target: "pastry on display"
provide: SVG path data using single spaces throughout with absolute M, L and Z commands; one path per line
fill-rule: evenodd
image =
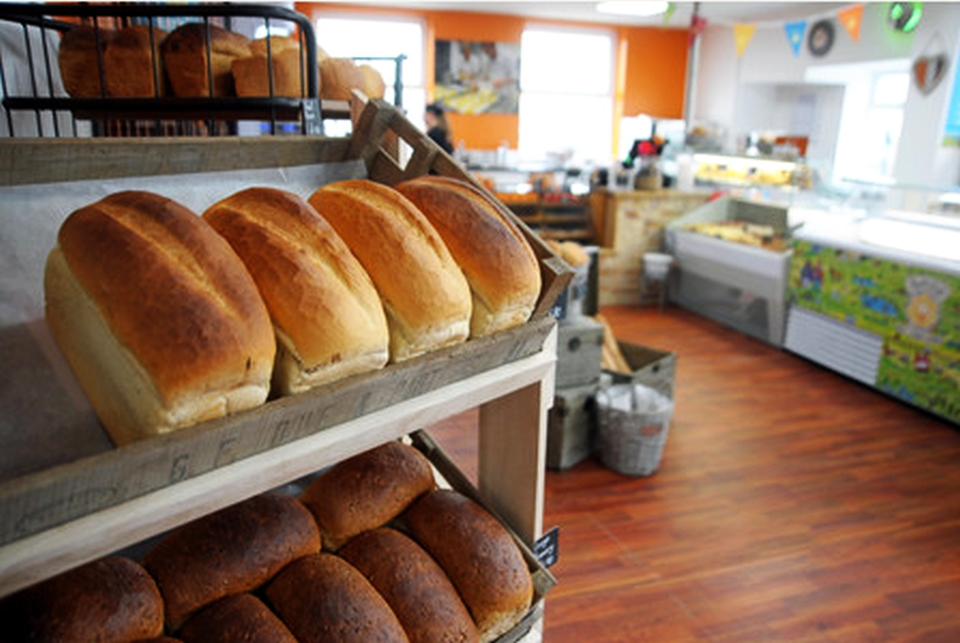
M 206 210 L 202 217 L 226 239 L 243 261 L 256 283 L 269 311 L 276 331 L 277 341 L 273 386 L 277 394 L 288 395 L 355 374 L 383 368 L 389 358 L 389 338 L 387 322 L 379 296 L 369 276 L 331 225 L 306 202 L 294 194 L 273 188 L 249 188 L 220 201 Z
M 105 428 L 119 446 L 261 405 L 267 399 L 276 348 L 270 317 L 253 280 L 229 244 L 195 213 L 172 200 L 146 191 L 117 192 L 70 214 L 58 230 L 56 246 L 49 252 L 44 275 L 45 313 L 48 327 Z

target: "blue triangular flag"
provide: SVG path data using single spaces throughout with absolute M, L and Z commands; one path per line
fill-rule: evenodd
M 785 23 L 784 27 L 788 41 L 789 41 L 795 57 L 799 55 L 800 49 L 804 39 L 804 35 L 807 27 L 807 20 L 801 20 L 793 22 Z

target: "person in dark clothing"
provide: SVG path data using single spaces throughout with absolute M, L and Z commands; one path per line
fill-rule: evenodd
M 451 129 L 445 115 L 443 107 L 436 103 L 427 105 L 424 116 L 424 121 L 427 128 L 427 135 L 445 151 L 449 154 L 453 153 L 453 145 L 451 141 Z

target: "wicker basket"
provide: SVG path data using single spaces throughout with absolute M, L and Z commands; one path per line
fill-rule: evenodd
M 670 399 L 652 389 L 639 384 L 629 385 L 613 385 L 597 394 L 599 440 L 598 449 L 601 462 L 609 468 L 622 474 L 636 476 L 649 476 L 656 472 L 659 466 L 667 438 L 674 405 Z

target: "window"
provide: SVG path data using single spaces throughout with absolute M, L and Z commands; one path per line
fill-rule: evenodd
M 373 19 L 338 17 L 321 17 L 316 21 L 315 28 L 318 44 L 329 56 L 336 57 L 367 58 L 372 57 L 395 58 L 401 54 L 407 57 L 402 62 L 401 78 L 403 85 L 401 96 L 402 107 L 417 117 L 412 119 L 415 123 L 425 102 L 424 74 L 425 62 L 424 29 L 420 21 L 397 19 L 393 20 L 380 17 Z M 395 103 L 396 63 L 391 60 L 358 60 L 358 64 L 369 64 L 378 70 L 386 83 L 385 101 Z M 349 133 L 349 122 L 325 122 L 325 133 L 334 136 Z
M 533 160 L 573 157 L 580 161 L 591 161 L 606 165 L 612 157 L 614 52 L 614 38 L 611 32 L 604 30 L 562 30 L 534 27 L 523 31 L 521 43 L 521 89 L 519 123 L 519 151 L 522 158 Z

